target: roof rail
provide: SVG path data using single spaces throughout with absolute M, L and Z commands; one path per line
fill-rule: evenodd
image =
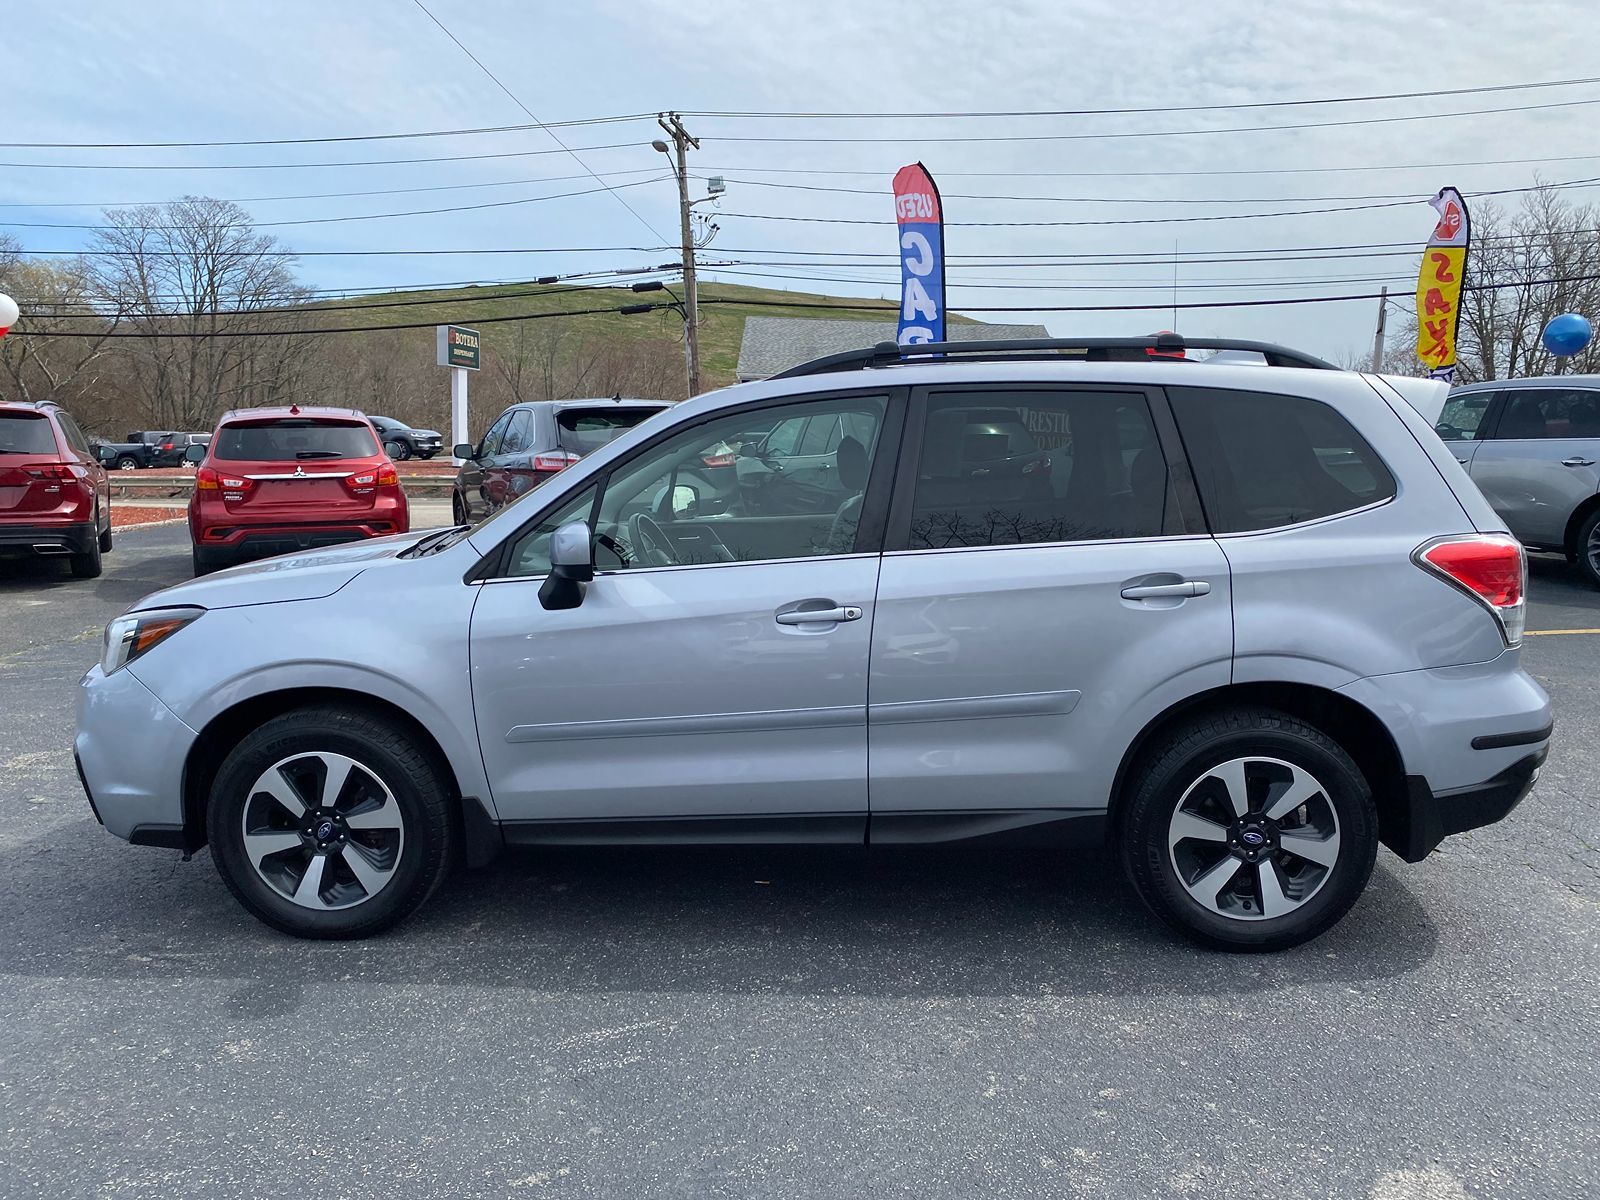
M 778 379 L 914 363 L 920 365 L 959 357 L 968 361 L 1011 360 L 1141 361 L 1150 354 L 1166 357 L 1189 349 L 1236 350 L 1260 353 L 1269 366 L 1333 370 L 1341 369 L 1320 358 L 1271 343 L 1231 339 L 1187 339 L 1171 332 L 1151 336 L 1075 339 L 974 340 L 901 346 L 891 342 L 880 342 L 871 347 L 834 354 L 803 363 L 772 376 Z

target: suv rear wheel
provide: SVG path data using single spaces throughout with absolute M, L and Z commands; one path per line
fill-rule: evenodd
M 320 705 L 295 710 L 268 721 L 242 740 L 226 758 L 215 780 L 207 810 L 207 828 L 214 859 L 235 898 L 261 920 L 289 934 L 309 938 L 355 938 L 375 934 L 402 920 L 422 904 L 446 874 L 454 847 L 449 787 L 430 758 L 417 749 L 414 738 L 380 715 Z
M 1600 508 L 1596 508 L 1581 524 L 1576 535 L 1575 541 L 1576 561 L 1592 586 L 1600 587 Z
M 96 532 L 86 541 L 86 550 L 71 555 L 69 561 L 71 573 L 75 578 L 90 579 L 100 577 L 103 569 L 102 559 L 103 539 L 99 531 L 99 515 L 97 510 L 93 527 Z
M 1268 709 L 1244 708 L 1213 713 L 1179 729 L 1160 742 L 1132 778 L 1117 826 L 1123 864 L 1142 899 L 1163 920 L 1195 940 L 1223 949 L 1263 951 L 1286 949 L 1317 936 L 1338 921 L 1359 897 L 1372 871 L 1378 842 L 1376 811 L 1365 777 L 1339 745 L 1319 729 L 1288 714 Z

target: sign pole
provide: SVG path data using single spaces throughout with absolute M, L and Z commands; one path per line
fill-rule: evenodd
M 469 442 L 468 370 L 462 367 L 451 367 L 451 415 L 452 445 Z M 463 460 L 454 459 L 454 465 L 462 466 Z

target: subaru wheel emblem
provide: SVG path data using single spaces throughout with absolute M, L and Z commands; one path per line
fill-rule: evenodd
M 335 829 L 332 821 L 324 820 L 316 828 L 315 834 L 318 840 L 326 841 L 332 837 Z
M 1256 830 L 1247 830 L 1241 836 L 1242 840 L 1248 845 L 1254 847 L 1263 845 L 1267 840 L 1264 834 Z

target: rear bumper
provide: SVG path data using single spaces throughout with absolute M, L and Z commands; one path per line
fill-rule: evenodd
M 0 524 L 0 556 L 13 557 L 41 554 L 49 555 L 87 553 L 100 533 L 91 519 L 85 522 L 42 524 Z
M 1495 823 L 1506 817 L 1531 791 L 1548 752 L 1547 743 L 1480 785 L 1444 792 L 1434 792 L 1422 776 L 1407 776 L 1405 802 L 1394 810 L 1384 828 L 1383 839 L 1390 849 L 1408 862 L 1420 862 L 1447 836 Z
M 191 535 L 197 552 L 203 560 L 216 563 L 241 561 L 298 552 L 409 532 L 408 510 L 403 506 L 397 509 L 379 512 L 362 521 L 279 525 L 250 525 L 224 524 L 197 526 L 191 521 Z

